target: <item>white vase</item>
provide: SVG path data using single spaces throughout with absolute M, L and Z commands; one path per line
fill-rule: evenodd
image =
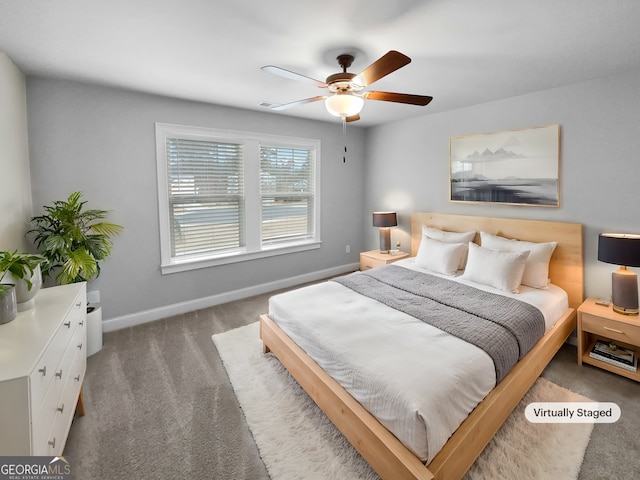
M 24 279 L 14 279 L 13 282 L 17 286 L 15 287 L 17 306 L 17 310 L 18 312 L 27 310 L 35 306 L 35 297 L 40 289 L 42 284 L 42 278 L 40 265 L 37 265 L 30 279 L 32 286 L 30 290 Z

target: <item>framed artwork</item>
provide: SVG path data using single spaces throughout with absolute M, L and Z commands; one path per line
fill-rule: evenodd
M 450 169 L 450 202 L 474 202 L 536 206 L 559 207 L 559 156 L 560 132 L 559 125 L 549 125 L 540 127 L 468 136 L 450 137 L 449 165 Z

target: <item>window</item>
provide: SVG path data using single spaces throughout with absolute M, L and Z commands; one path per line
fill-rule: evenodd
M 194 255 L 202 255 L 239 248 L 244 245 L 243 222 L 244 214 L 242 144 L 237 144 L 167 137 L 166 142 L 167 170 L 171 248 L 171 258 L 178 258 Z
M 262 246 L 283 243 L 293 240 L 314 237 L 314 170 L 313 151 L 306 148 L 278 147 L 262 145 L 260 149 L 261 211 L 262 219 L 261 224 Z
M 166 273 L 310 249 L 319 247 L 318 175 L 320 145 L 318 140 L 276 137 L 265 135 L 162 124 L 158 123 L 156 129 L 161 240 L 162 272 Z

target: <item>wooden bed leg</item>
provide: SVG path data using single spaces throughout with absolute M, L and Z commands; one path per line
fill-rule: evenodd
M 81 386 L 81 388 L 76 407 L 76 415 L 80 416 L 84 416 L 85 415 L 85 411 L 83 395 L 83 390 Z
M 260 322 L 260 338 L 262 341 L 262 350 L 263 354 L 266 354 L 271 352 L 271 350 L 268 346 L 264 340 L 263 335 L 263 322 Z

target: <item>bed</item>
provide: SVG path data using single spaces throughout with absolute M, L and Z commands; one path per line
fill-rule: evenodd
M 397 430 L 395 436 L 386 426 L 390 423 L 374 407 L 368 406 L 382 420 L 379 420 L 318 364 L 327 365 L 312 347 L 298 340 L 306 349 L 301 348 L 291 337 L 298 338 L 283 319 L 280 326 L 273 318 L 287 316 L 295 322 L 296 316 L 317 316 L 323 309 L 333 318 L 339 317 L 341 308 L 346 312 L 354 307 L 351 302 L 376 303 L 376 299 L 354 300 L 358 293 L 345 293 L 342 286 L 330 282 L 329 290 L 335 289 L 337 299 L 344 295 L 344 303 L 335 302 L 336 306 L 324 309 L 313 307 L 313 311 L 274 304 L 273 311 L 260 317 L 262 339 L 265 351 L 272 351 L 311 397 L 382 478 L 436 478 L 449 479 L 462 477 L 573 330 L 576 322 L 575 308 L 583 301 L 582 230 L 580 224 L 425 213 L 414 213 L 412 217 L 412 256 L 417 257 L 423 236 L 423 227 L 427 226 L 451 232 L 478 232 L 532 242 L 558 242 L 550 261 L 548 274 L 552 284 L 565 295 L 565 307 L 547 324 L 545 315 L 545 334 L 500 380 L 487 380 L 479 393 L 481 400 L 470 399 L 473 410 L 465 415 L 451 436 L 447 433 L 442 446 L 436 445 L 435 454 L 418 452 Z M 375 310 L 374 316 L 388 315 L 390 320 L 407 320 L 406 312 L 396 313 L 383 304 L 383 311 Z M 406 271 L 401 265 L 396 268 L 400 274 Z M 333 373 L 344 384 L 344 379 L 339 374 Z M 407 260 L 409 272 L 413 260 Z M 374 311 L 365 306 L 363 311 Z M 475 400 L 481 402 L 473 408 Z M 479 243 L 479 233 L 474 240 Z M 346 385 L 352 392 L 354 386 Z M 353 392 L 359 398 L 359 392 Z

